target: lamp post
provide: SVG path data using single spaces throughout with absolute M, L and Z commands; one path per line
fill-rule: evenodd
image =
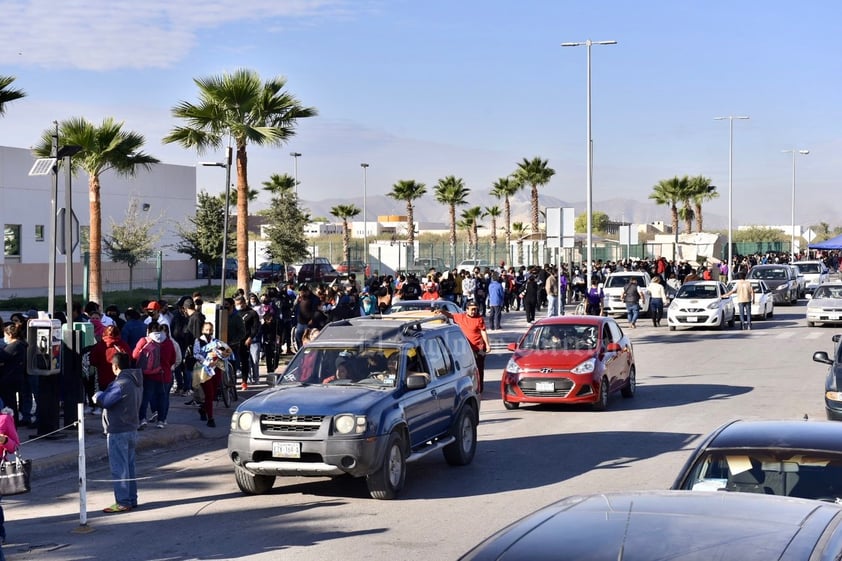
M 792 153 L 792 181 L 791 204 L 791 237 L 790 262 L 795 261 L 795 198 L 796 172 L 796 155 L 809 155 L 809 150 L 803 149 L 799 150 L 794 149 L 787 150 L 783 150 L 782 153 Z
M 365 272 L 367 268 L 368 255 L 367 234 L 367 169 L 370 165 L 367 163 L 361 163 L 360 165 L 363 171 L 364 196 L 363 200 L 364 244 L 363 267 L 363 275 L 365 278 Z
M 296 199 L 298 196 L 298 170 L 297 159 L 303 154 L 296 152 L 291 152 L 289 156 L 292 156 L 294 160 L 294 173 L 295 191 Z
M 586 252 L 587 264 L 587 282 L 590 283 L 592 276 L 593 259 L 592 258 L 593 236 L 592 211 L 592 145 L 591 122 L 591 45 L 612 45 L 617 44 L 617 41 L 593 41 L 589 39 L 583 42 L 568 42 L 560 44 L 563 47 L 568 47 L 585 46 L 587 53 L 587 64 L 586 93 L 587 103 L 586 107 L 587 135 L 587 167 L 586 172 L 587 176 L 586 181 L 587 185 L 586 196 L 587 246 Z
M 221 268 L 221 281 L 220 304 L 221 306 L 225 297 L 227 258 L 227 247 L 229 228 L 230 200 L 230 181 L 232 158 L 232 147 L 228 145 L 227 149 L 225 162 L 201 162 L 201 166 L 214 167 L 222 167 L 226 169 L 225 192 L 225 202 Z
M 728 196 L 728 250 L 727 254 L 728 264 L 728 274 L 727 279 L 730 283 L 732 279 L 733 258 L 732 251 L 733 241 L 732 226 L 733 222 L 732 217 L 732 180 L 733 158 L 733 122 L 735 119 L 740 120 L 747 120 L 751 117 L 745 116 L 725 116 L 713 118 L 716 120 L 729 120 L 729 163 Z

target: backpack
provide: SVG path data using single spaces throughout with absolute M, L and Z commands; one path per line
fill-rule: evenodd
M 160 359 L 161 349 L 160 343 L 154 341 L 150 341 L 141 349 L 137 364 L 142 371 L 143 376 L 155 377 L 159 377 L 163 374 L 163 370 Z

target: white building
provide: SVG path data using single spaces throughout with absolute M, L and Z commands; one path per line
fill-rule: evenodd
M 304 233 L 306 237 L 317 237 L 325 235 L 340 234 L 342 233 L 342 225 L 333 223 L 321 222 L 309 222 L 304 227 Z
M 4 229 L 4 250 L 0 260 L 0 289 L 6 296 L 22 289 L 43 289 L 46 294 L 50 250 L 51 212 L 51 193 L 55 179 L 52 173 L 40 176 L 28 176 L 35 160 L 29 149 L 0 147 L 0 212 Z M 137 198 L 141 212 L 159 224 L 159 247 L 163 254 L 163 280 L 186 280 L 195 278 L 195 263 L 185 255 L 176 252 L 174 248 L 180 240 L 176 225 L 185 222 L 185 217 L 194 216 L 196 207 L 196 169 L 191 166 L 156 164 L 148 171 L 139 169 L 135 178 L 125 178 L 108 171 L 101 175 L 102 233 L 108 236 L 113 222 L 122 223 L 131 198 Z M 71 180 L 72 209 L 82 230 L 90 228 L 88 175 L 81 171 Z M 125 266 L 110 268 L 107 255 L 103 255 L 103 286 L 107 289 L 110 282 L 121 282 L 126 275 Z M 64 208 L 66 176 L 61 169 L 58 184 L 57 208 Z M 56 287 L 64 287 L 64 256 L 57 255 Z M 81 256 L 78 246 L 73 254 L 74 280 L 81 279 Z

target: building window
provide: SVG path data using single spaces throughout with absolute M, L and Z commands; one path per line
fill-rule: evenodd
M 21 255 L 21 225 L 11 225 L 7 224 L 4 228 L 4 251 L 5 257 L 15 257 L 19 258 Z
M 35 241 L 38 242 L 43 242 L 45 238 L 44 233 L 45 229 L 44 225 L 35 225 Z

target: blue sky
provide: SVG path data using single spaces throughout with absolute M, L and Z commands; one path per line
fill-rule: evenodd
M 543 156 L 558 173 L 543 191 L 571 204 L 585 200 L 586 98 L 586 48 L 561 48 L 562 41 L 617 40 L 617 45 L 592 47 L 592 103 L 594 151 L 594 201 L 623 198 L 645 201 L 658 180 L 685 174 L 710 176 L 723 196 L 705 207 L 712 213 L 727 215 L 728 169 L 728 123 L 713 117 L 746 114 L 752 119 L 734 123 L 733 203 L 735 223 L 790 224 L 793 159 L 782 149 L 810 149 L 797 163 L 797 222 L 806 225 L 822 220 L 842 226 L 842 102 L 842 4 L 832 1 L 687 1 L 315 0 L 80 0 L 57 3 L 47 0 L 0 0 L 0 74 L 12 75 L 29 97 L 9 105 L 0 123 L 0 145 L 29 147 L 52 122 L 79 115 L 96 122 L 111 115 L 147 138 L 147 151 L 166 162 L 191 165 L 201 160 L 222 160 L 222 154 L 197 154 L 160 141 L 176 123 L 169 112 L 178 101 L 197 101 L 193 79 L 246 67 L 266 78 L 282 74 L 301 103 L 318 108 L 319 116 L 301 121 L 296 137 L 281 148 L 250 148 L 249 171 L 253 188 L 273 173 L 293 173 L 292 151 L 300 152 L 299 177 L 304 200 L 362 195 L 361 162 L 368 162 L 368 196 L 387 193 L 398 179 L 415 179 L 431 186 L 444 175 L 460 176 L 473 191 L 486 192 L 494 180 L 510 173 L 523 157 Z M 214 192 L 222 189 L 219 169 L 199 169 L 199 187 Z

